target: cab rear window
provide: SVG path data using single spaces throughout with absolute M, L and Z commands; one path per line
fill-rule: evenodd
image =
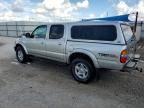
M 117 36 L 116 27 L 112 25 L 100 26 L 90 25 L 86 26 L 80 25 L 82 26 L 73 26 L 71 29 L 71 35 L 72 39 L 76 39 L 91 40 L 95 40 L 108 41 L 112 41 L 116 40 Z

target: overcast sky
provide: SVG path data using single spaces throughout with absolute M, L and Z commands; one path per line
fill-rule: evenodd
M 68 20 L 77 20 L 87 18 L 94 18 L 99 17 L 112 16 L 130 13 L 134 12 L 139 11 L 140 17 L 138 17 L 142 20 L 144 20 L 144 0 L 0 0 L 0 21 L 4 21 L 21 20 L 25 20 L 44 21 L 49 21 Z

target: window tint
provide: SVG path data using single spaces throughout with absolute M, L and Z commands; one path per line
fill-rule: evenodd
M 64 26 L 62 25 L 52 25 L 50 29 L 50 33 L 49 38 L 52 39 L 59 39 L 63 37 L 64 31 Z
M 37 27 L 32 34 L 33 37 L 38 38 L 45 38 L 46 36 L 47 30 L 47 26 L 46 25 L 42 25 L 42 26 Z
M 116 28 L 115 26 L 73 26 L 71 30 L 71 37 L 74 39 L 80 39 L 95 40 L 110 41 L 114 41 L 116 38 L 117 37 Z

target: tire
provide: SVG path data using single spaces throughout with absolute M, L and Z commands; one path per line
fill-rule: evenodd
M 79 82 L 83 83 L 87 83 L 91 81 L 95 76 L 96 74 L 94 66 L 86 60 L 81 58 L 77 58 L 73 60 L 71 64 L 71 72 L 74 79 Z
M 21 63 L 26 63 L 27 61 L 28 56 L 27 55 L 22 47 L 18 46 L 16 49 L 16 56 L 17 60 Z

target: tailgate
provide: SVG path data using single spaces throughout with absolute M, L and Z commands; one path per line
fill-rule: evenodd
M 127 47 L 128 55 L 129 59 L 135 58 L 134 57 L 136 50 L 136 40 L 132 39 L 130 39 L 127 43 Z

